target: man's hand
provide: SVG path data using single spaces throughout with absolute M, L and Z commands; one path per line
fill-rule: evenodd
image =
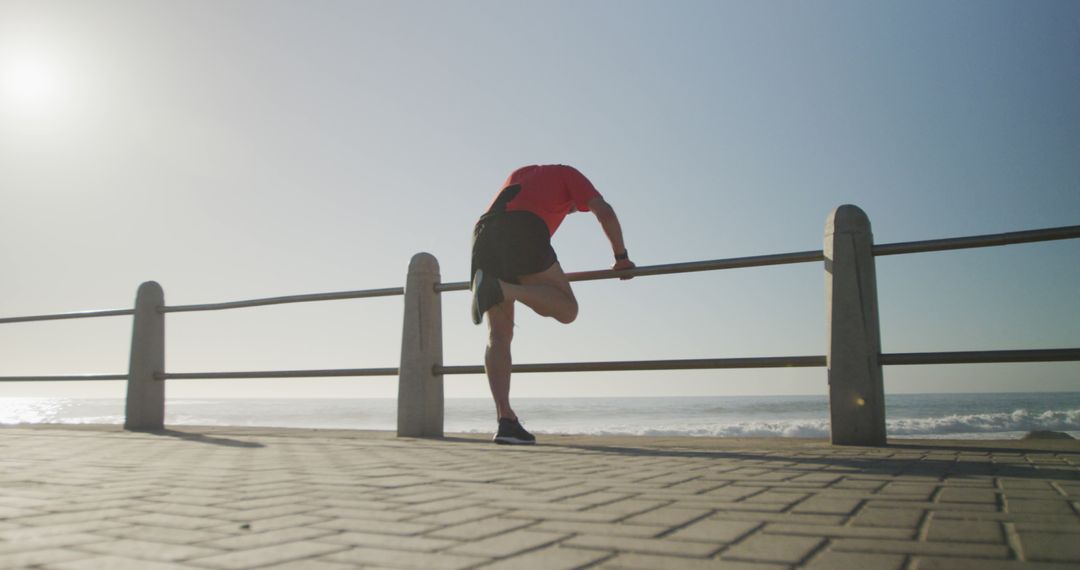
M 613 270 L 626 270 L 635 268 L 636 266 L 633 262 L 628 259 L 624 259 L 622 260 L 617 260 L 612 267 Z M 620 280 L 628 280 L 634 278 L 631 276 L 626 277 L 621 277 Z

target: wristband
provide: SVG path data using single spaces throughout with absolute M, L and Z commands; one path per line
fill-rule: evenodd
M 628 252 L 629 251 L 625 250 L 620 254 L 615 254 L 614 258 L 615 258 L 616 261 L 626 260 L 630 259 L 628 257 Z

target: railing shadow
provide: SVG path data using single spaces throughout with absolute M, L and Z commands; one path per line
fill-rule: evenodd
M 140 431 L 151 435 L 167 437 L 198 443 L 214 445 L 237 448 L 248 448 L 252 449 L 265 448 L 266 445 L 256 442 L 237 440 L 227 438 L 210 436 L 205 434 L 189 432 L 185 432 L 171 429 L 166 429 L 162 430 L 156 430 Z
M 912 475 L 936 477 L 991 477 L 1080 481 L 1080 469 L 1047 465 L 961 461 L 958 456 L 953 458 L 930 457 L 931 453 L 946 451 L 977 453 L 997 453 L 1039 455 L 1062 453 L 1073 454 L 1080 453 L 1080 446 L 1060 451 L 1049 451 L 1041 449 L 1018 449 L 1003 447 L 980 447 L 956 445 L 889 444 L 885 447 L 868 448 L 865 456 L 841 456 L 832 448 L 798 450 L 790 447 L 754 453 L 738 450 L 729 451 L 664 449 L 613 445 L 598 445 L 567 443 L 540 443 L 537 447 L 554 448 L 638 457 L 694 459 L 720 459 L 754 461 L 753 467 L 770 468 L 769 464 L 797 471 L 821 472 L 822 468 L 842 468 L 835 473 L 840 476 L 850 473 L 844 469 L 856 470 L 859 475 Z M 926 455 L 897 457 L 886 455 L 889 449 L 902 450 L 926 450 Z M 481 443 L 485 442 L 454 437 L 454 441 Z
M 921 449 L 947 451 L 953 452 L 984 453 L 1035 454 L 1043 455 L 1061 453 L 1080 454 L 1080 440 L 1041 440 L 1037 441 L 1025 440 L 1031 442 L 1031 446 L 1012 446 L 1008 444 L 998 445 L 976 444 L 958 444 L 951 442 L 938 443 L 934 442 L 898 442 L 892 441 L 887 444 L 887 448 L 906 449 Z

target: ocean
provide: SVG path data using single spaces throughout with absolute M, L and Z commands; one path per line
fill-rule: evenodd
M 536 434 L 568 434 L 751 437 L 828 437 L 828 400 L 823 396 L 742 396 L 736 397 L 548 398 L 515 398 L 514 406 L 524 425 Z M 1015 439 L 1032 430 L 1062 431 L 1080 439 L 1080 392 L 1059 393 L 943 394 L 899 394 L 886 397 L 887 430 L 890 437 L 933 438 Z M 259 426 L 275 427 L 383 430 L 396 430 L 396 400 L 389 399 L 169 399 L 166 404 L 166 425 Z M 120 399 L 0 398 L 0 424 L 39 423 L 70 424 L 123 424 L 124 402 Z M 490 398 L 449 398 L 445 404 L 445 431 L 449 433 L 490 433 L 495 426 Z

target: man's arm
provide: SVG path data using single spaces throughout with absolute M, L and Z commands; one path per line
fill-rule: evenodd
M 596 197 L 588 202 L 589 209 L 594 213 L 611 244 L 616 260 L 612 268 L 617 270 L 624 269 L 631 269 L 636 266 L 628 257 L 620 258 L 627 255 L 620 222 L 613 208 L 601 197 Z

